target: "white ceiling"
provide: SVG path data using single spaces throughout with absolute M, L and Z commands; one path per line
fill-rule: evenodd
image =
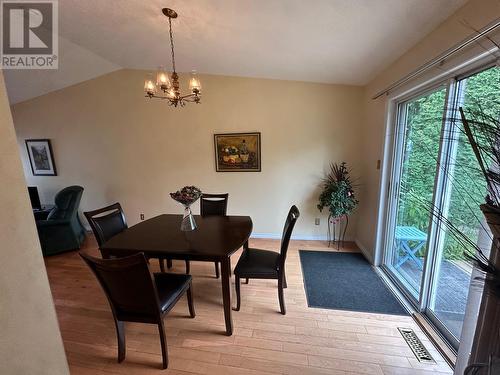
M 122 68 L 156 69 L 158 65 L 170 65 L 167 19 L 161 14 L 161 8 L 169 6 L 180 14 L 173 24 L 177 70 L 227 75 L 361 85 L 368 83 L 379 72 L 400 56 L 467 1 L 464 0 L 194 0 L 59 0 L 59 71 L 4 71 L 10 102 L 15 103 Z

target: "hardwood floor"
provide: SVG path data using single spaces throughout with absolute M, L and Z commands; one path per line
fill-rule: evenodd
M 192 262 L 191 268 L 197 317 L 189 319 L 187 303 L 184 296 L 165 320 L 170 363 L 168 370 L 161 371 L 160 343 L 156 325 L 126 323 L 127 356 L 123 363 L 117 364 L 117 343 L 112 317 L 105 297 L 94 277 L 75 251 L 45 259 L 63 340 L 72 374 L 215 374 L 287 374 L 292 375 L 319 374 L 422 375 L 440 373 L 452 374 L 451 370 L 419 328 L 410 317 L 320 309 L 307 307 L 299 258 L 298 249 L 330 250 L 323 241 L 291 241 L 287 261 L 287 275 L 288 287 L 285 291 L 287 316 L 279 314 L 276 281 L 251 280 L 249 285 L 242 283 L 242 304 L 240 312 L 233 312 L 235 330 L 233 336 L 225 337 L 220 280 L 215 279 L 213 263 Z M 398 325 L 413 328 L 436 360 L 436 364 L 423 364 L 418 362 L 397 330 Z M 249 245 L 266 249 L 279 249 L 279 240 L 252 239 Z M 90 237 L 85 242 L 84 250 L 97 256 L 98 252 L 94 238 Z M 174 272 L 184 272 L 184 261 L 174 261 Z M 239 257 L 239 252 L 232 257 L 233 268 Z M 152 268 L 158 272 L 158 262 L 151 261 Z M 357 251 L 351 247 L 343 251 Z

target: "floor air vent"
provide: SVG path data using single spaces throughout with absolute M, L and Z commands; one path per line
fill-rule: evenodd
M 398 329 L 408 345 L 411 349 L 416 357 L 420 362 L 435 362 L 431 355 L 424 346 L 413 330 L 408 328 L 398 328 Z

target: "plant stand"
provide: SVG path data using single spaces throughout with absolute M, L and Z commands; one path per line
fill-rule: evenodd
M 335 218 L 329 215 L 328 220 L 328 228 L 327 235 L 328 247 L 337 242 L 337 250 L 339 250 L 341 245 L 343 248 L 345 241 L 345 236 L 349 222 L 348 215 L 344 215 Z

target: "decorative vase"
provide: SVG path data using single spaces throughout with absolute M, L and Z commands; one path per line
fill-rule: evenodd
M 176 201 L 184 206 L 184 212 L 181 224 L 181 231 L 191 231 L 196 230 L 197 226 L 191 211 L 190 206 L 200 198 L 202 194 L 202 192 L 198 187 L 194 186 L 184 186 L 183 188 L 175 192 L 170 193 L 170 197 Z
M 247 163 L 249 159 L 249 154 L 240 154 L 240 159 L 241 157 L 242 162 Z
M 181 224 L 181 231 L 192 231 L 196 229 L 197 227 L 194 217 L 191 212 L 190 205 L 189 205 L 184 204 L 184 212 Z

